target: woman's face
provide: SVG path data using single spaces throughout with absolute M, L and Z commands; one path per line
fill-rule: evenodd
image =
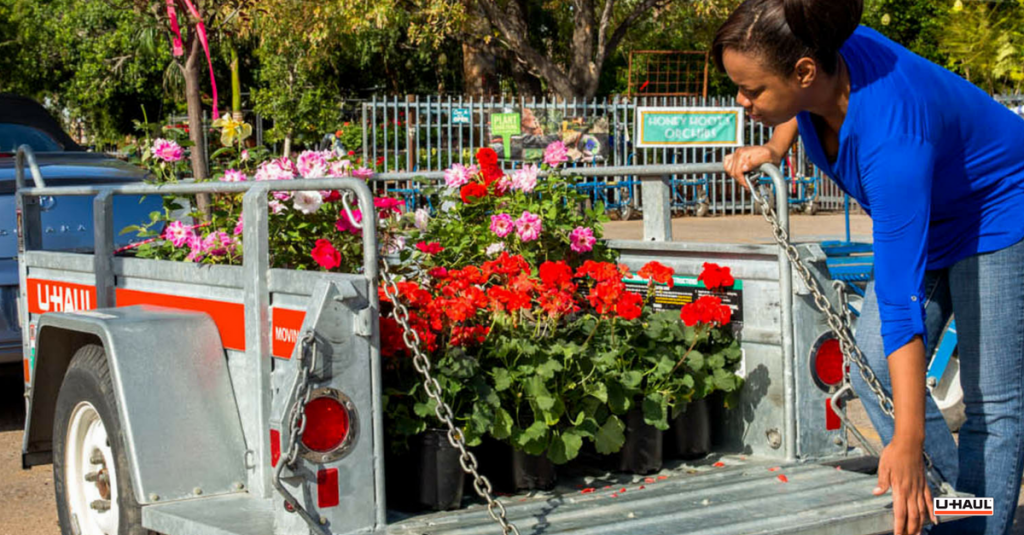
M 744 108 L 751 119 L 772 127 L 792 119 L 802 108 L 800 103 L 805 95 L 805 85 L 795 71 L 790 77 L 780 76 L 776 71 L 766 68 L 756 55 L 737 51 L 727 48 L 722 55 L 723 64 L 729 77 L 739 88 L 736 101 Z

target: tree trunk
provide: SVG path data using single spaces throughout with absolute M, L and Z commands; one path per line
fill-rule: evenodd
M 287 158 L 290 157 L 291 148 L 292 142 L 292 136 L 289 132 L 289 134 L 285 135 L 283 142 L 283 156 Z
M 543 95 L 543 89 L 541 80 L 528 71 L 526 67 L 516 60 L 514 53 L 507 53 L 508 60 L 512 67 L 512 74 L 515 81 L 518 96 L 523 97 L 538 97 Z
M 496 67 L 496 57 L 491 47 L 485 44 L 479 36 L 487 35 L 492 31 L 484 13 L 480 12 L 475 0 L 463 0 L 466 12 L 472 14 L 465 22 L 465 34 L 470 37 L 462 42 L 464 93 L 468 96 L 477 98 L 497 94 L 499 90 Z
M 191 148 L 191 160 L 194 180 L 199 181 L 208 178 L 207 159 L 205 137 L 205 127 L 203 123 L 200 87 L 200 72 L 198 67 L 200 56 L 200 43 L 197 36 L 189 35 L 190 51 L 183 68 L 183 72 L 186 84 L 187 111 L 190 139 L 193 144 Z M 208 194 L 199 194 L 197 198 L 197 207 L 205 221 L 209 221 L 212 214 L 210 203 L 210 198 Z

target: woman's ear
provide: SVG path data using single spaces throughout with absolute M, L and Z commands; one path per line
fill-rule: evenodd
M 795 70 L 796 81 L 801 88 L 808 88 L 815 82 L 817 75 L 817 63 L 812 58 L 804 57 L 799 60 L 796 65 Z

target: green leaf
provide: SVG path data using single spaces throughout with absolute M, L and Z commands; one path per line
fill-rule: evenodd
M 495 412 L 494 421 L 491 431 L 492 436 L 497 439 L 502 440 L 509 438 L 511 434 L 513 423 L 511 416 L 505 409 L 500 408 Z
M 660 430 L 664 431 L 668 429 L 667 406 L 667 400 L 661 393 L 651 393 L 644 398 L 642 408 L 643 406 L 644 421 Z
M 626 388 L 631 389 L 638 388 L 643 379 L 643 374 L 638 371 L 632 370 L 626 372 L 622 374 L 621 379 L 622 383 Z
M 585 393 L 599 400 L 603 403 L 607 403 L 609 398 L 607 386 L 603 383 L 597 382 L 587 383 L 585 389 Z
M 723 368 L 726 364 L 724 355 L 720 353 L 716 353 L 707 358 L 707 366 L 709 370 L 712 369 L 717 370 Z
M 705 366 L 705 359 L 704 354 L 698 351 L 692 350 L 689 355 L 686 362 L 690 367 L 696 370 L 702 370 Z
M 422 418 L 426 418 L 430 416 L 435 416 L 435 412 L 436 402 L 433 400 L 429 400 L 425 403 L 416 403 L 414 406 L 414 411 L 416 415 Z
M 734 390 L 736 386 L 736 376 L 732 373 L 724 369 L 720 368 L 715 370 L 713 378 L 714 380 L 714 385 L 716 389 L 728 392 Z
M 545 379 L 553 379 L 556 372 L 563 370 L 563 365 L 556 359 L 550 358 L 536 368 L 536 373 Z
M 528 379 L 525 384 L 527 393 L 538 406 L 543 410 L 549 410 L 555 405 L 555 398 L 549 392 L 542 378 L 538 376 L 533 376 Z
M 631 394 L 618 382 L 612 381 L 607 384 L 608 396 L 608 405 L 612 412 L 616 414 L 624 414 L 632 407 Z
M 625 426 L 623 422 L 617 417 L 613 415 L 608 418 L 595 435 L 595 445 L 597 452 L 606 455 L 618 452 L 626 441 L 624 436 Z
M 504 368 L 495 368 L 491 373 L 494 380 L 494 387 L 499 392 L 507 390 L 511 385 L 511 377 L 509 371 Z
M 577 457 L 583 443 L 582 436 L 570 429 L 559 435 L 555 435 L 552 440 L 548 452 L 548 458 L 556 464 L 564 464 Z

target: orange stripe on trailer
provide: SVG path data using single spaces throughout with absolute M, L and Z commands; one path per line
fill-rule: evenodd
M 184 297 L 165 294 L 118 288 L 116 292 L 117 307 L 139 305 L 152 305 L 207 313 L 211 316 L 219 330 L 223 346 L 226 348 L 241 351 L 245 351 L 245 332 L 244 309 L 243 304 L 190 297 Z
M 31 369 L 30 362 L 28 358 L 23 358 L 24 381 L 26 385 L 31 383 Z
M 272 311 L 272 355 L 279 358 L 290 359 L 299 335 L 304 319 L 306 311 L 274 307 Z
M 57 281 L 29 278 L 26 282 L 29 313 L 40 314 L 51 312 L 71 312 L 94 309 L 96 305 L 96 291 L 94 286 Z

